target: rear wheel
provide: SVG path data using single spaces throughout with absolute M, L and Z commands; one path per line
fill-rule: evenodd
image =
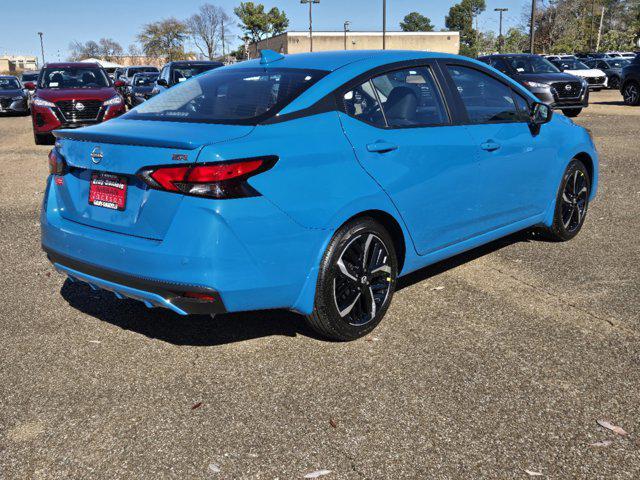
M 583 108 L 576 108 L 572 109 L 563 109 L 562 111 L 565 116 L 573 118 L 574 117 L 576 117 L 581 113 L 582 109 Z
M 36 145 L 53 145 L 55 142 L 55 138 L 53 135 L 49 134 L 40 134 L 34 133 L 34 140 Z
M 342 226 L 333 237 L 322 259 L 316 290 L 314 311 L 307 319 L 309 325 L 321 335 L 333 340 L 345 341 L 357 339 L 371 332 L 383 318 L 393 297 L 398 270 L 398 265 L 393 242 L 387 231 L 373 219 L 364 217 L 354 220 Z
M 581 229 L 585 219 L 587 212 L 591 186 L 591 181 L 588 171 L 583 162 L 574 158 L 567 167 L 563 176 L 557 195 L 553 223 L 551 227 L 547 229 L 547 234 L 552 240 L 561 241 L 566 241 L 571 239 L 576 236 Z
M 640 105 L 640 86 L 636 81 L 631 81 L 624 85 L 622 92 L 624 103 L 631 106 L 635 106 Z

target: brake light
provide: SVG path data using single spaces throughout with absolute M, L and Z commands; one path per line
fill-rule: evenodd
M 152 188 L 166 191 L 221 199 L 256 196 L 260 194 L 247 183 L 247 179 L 273 167 L 278 158 L 275 157 L 261 157 L 227 162 L 196 165 L 164 166 L 147 168 L 140 171 L 139 176 L 144 182 Z
M 65 171 L 66 163 L 63 156 L 59 152 L 56 147 L 50 151 L 48 156 L 49 172 L 53 175 L 62 175 Z

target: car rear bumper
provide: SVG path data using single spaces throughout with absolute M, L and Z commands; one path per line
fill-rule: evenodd
M 212 314 L 225 313 L 226 309 L 218 292 L 209 288 L 170 282 L 157 281 L 95 266 L 88 263 L 73 259 L 45 247 L 45 251 L 49 260 L 60 273 L 66 274 L 71 281 L 78 281 L 89 284 L 93 289 L 101 289 L 113 292 L 118 299 L 129 298 L 141 301 L 149 308 L 158 307 L 168 308 L 181 315 L 196 314 Z M 207 301 L 186 297 L 186 293 L 198 293 L 212 298 Z
M 162 241 L 149 239 L 88 226 L 62 217 L 54 181 L 49 177 L 40 219 L 42 247 L 56 268 L 72 278 L 115 292 L 119 295 L 146 301 L 148 305 L 169 308 L 180 313 L 211 313 L 287 308 L 308 314 L 308 308 L 297 309 L 297 302 L 308 279 L 312 277 L 329 234 L 326 230 L 302 227 L 264 197 L 220 201 L 195 197 L 184 197 Z M 213 305 L 197 305 L 180 298 L 180 292 L 212 292 L 221 299 Z

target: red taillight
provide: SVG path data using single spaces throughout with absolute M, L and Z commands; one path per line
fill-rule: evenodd
M 57 148 L 53 148 L 50 152 L 48 156 L 49 172 L 54 175 L 61 175 L 64 173 L 66 164 L 62 155 L 58 152 Z
M 219 198 L 235 198 L 259 195 L 246 181 L 250 177 L 269 169 L 274 165 L 277 159 L 273 157 L 265 157 L 229 162 L 211 164 L 174 166 L 165 166 L 145 169 L 140 172 L 140 177 L 152 188 L 173 192 L 177 192 L 192 195 Z

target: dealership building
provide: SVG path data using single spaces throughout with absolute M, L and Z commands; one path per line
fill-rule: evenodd
M 0 55 L 0 72 L 6 72 L 11 73 L 16 72 L 20 72 L 24 70 L 36 70 L 38 66 L 37 56 L 9 55 Z
M 387 50 L 407 50 L 430 51 L 458 54 L 460 46 L 460 39 L 459 32 L 386 32 L 385 39 Z M 313 51 L 350 50 L 374 50 L 383 48 L 382 32 L 343 32 L 313 31 Z M 309 31 L 289 31 L 249 45 L 249 55 L 253 58 L 258 56 L 259 51 L 267 49 L 286 54 L 301 53 L 310 51 Z

